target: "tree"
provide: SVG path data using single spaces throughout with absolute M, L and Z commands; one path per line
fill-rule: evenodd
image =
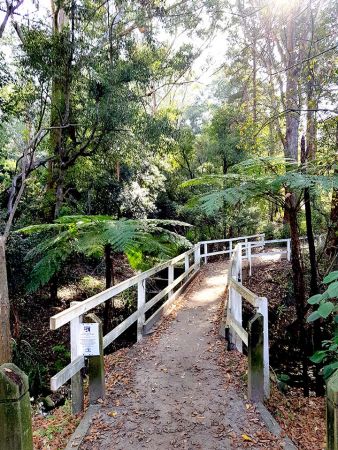
M 129 254 L 136 251 L 162 258 L 177 252 L 178 248 L 187 247 L 191 245 L 184 237 L 168 229 L 168 227 L 185 227 L 190 225 L 179 221 L 147 219 L 123 219 L 117 220 L 108 216 L 62 216 L 51 224 L 33 225 L 18 230 L 19 233 L 29 234 L 34 233 L 49 233 L 53 235 L 44 239 L 41 243 L 29 252 L 27 258 L 33 260 L 38 258 L 31 275 L 31 279 L 28 289 L 31 293 L 47 283 L 62 270 L 68 258 L 75 253 L 90 256 L 104 256 L 106 267 L 106 288 L 110 287 L 114 277 L 113 260 L 113 255 L 119 253 Z M 104 321 L 105 331 L 109 328 L 112 313 L 111 302 L 106 302 Z
M 298 250 L 300 246 L 297 217 L 302 205 L 304 189 L 313 189 L 318 186 L 327 191 L 338 185 L 338 178 L 334 175 L 326 176 L 306 173 L 302 173 L 295 162 L 288 161 L 278 158 L 261 158 L 257 160 L 247 160 L 233 167 L 231 172 L 224 176 L 214 175 L 207 176 L 186 182 L 183 186 L 193 186 L 206 185 L 214 188 L 210 193 L 200 195 L 197 200 L 202 208 L 210 214 L 221 208 L 224 201 L 235 206 L 239 202 L 245 203 L 248 199 L 264 197 L 268 199 L 272 199 L 288 212 L 290 218 L 291 238 L 291 261 L 293 276 L 293 286 L 297 319 L 299 327 L 299 343 L 302 355 L 304 395 L 309 395 L 308 372 L 308 359 L 307 354 L 308 344 L 306 328 L 306 314 L 304 274 L 302 264 Z M 288 199 L 292 194 L 294 198 L 291 204 Z M 286 196 L 283 192 L 289 192 Z

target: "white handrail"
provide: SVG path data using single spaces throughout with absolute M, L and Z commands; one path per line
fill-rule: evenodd
M 251 260 L 251 242 L 248 242 L 243 245 L 243 243 L 236 244 L 230 263 L 228 274 L 228 299 L 226 325 L 232 332 L 231 340 L 239 352 L 242 352 L 242 341 L 247 345 L 247 333 L 242 326 L 242 299 L 246 300 L 255 308 L 257 312 L 261 313 L 264 319 L 263 340 L 264 388 L 265 395 L 268 399 L 270 392 L 269 369 L 269 348 L 268 325 L 268 303 L 266 297 L 259 297 L 248 289 L 241 283 L 242 277 L 242 260 L 247 257 Z M 247 250 L 243 257 L 243 250 Z
M 109 345 L 129 327 L 137 321 L 138 325 L 138 341 L 142 336 L 142 330 L 150 327 L 158 318 L 162 312 L 166 310 L 178 295 L 193 278 L 199 270 L 202 257 L 207 263 L 207 256 L 212 256 L 229 253 L 231 257 L 233 250 L 233 242 L 238 241 L 244 241 L 246 247 L 249 241 L 252 245 L 264 245 L 264 234 L 258 234 L 254 235 L 219 240 L 203 241 L 196 244 L 189 250 L 173 258 L 146 271 L 132 277 L 81 302 L 77 302 L 73 305 L 50 318 L 50 329 L 55 330 L 68 323 L 74 324 L 78 322 L 83 315 L 126 290 L 134 286 L 138 286 L 138 309 L 103 337 L 103 349 Z M 145 284 L 147 279 L 160 272 L 168 268 L 168 285 L 147 302 L 145 300 L 146 288 Z M 79 356 L 73 353 L 71 363 L 53 377 L 51 384 L 51 388 L 55 390 L 67 381 L 70 377 L 74 376 L 76 369 L 81 366 Z M 223 251 L 218 251 L 202 254 L 200 250 L 202 245 L 207 250 L 207 245 L 220 242 L 229 243 L 229 250 Z M 168 299 L 149 319 L 145 320 L 145 313 L 163 299 L 168 294 Z M 175 279 L 174 265 L 182 261 L 184 265 L 184 271 L 180 276 Z M 73 341 L 78 338 L 77 333 L 71 333 L 71 346 L 75 348 L 77 343 Z M 194 261 L 191 266 L 189 259 L 190 255 L 194 255 Z M 179 283 L 184 283 L 175 291 Z M 251 241 L 249 239 L 260 239 Z

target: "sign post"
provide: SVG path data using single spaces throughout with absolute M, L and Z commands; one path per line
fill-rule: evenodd
M 98 399 L 105 399 L 105 377 L 104 366 L 103 343 L 102 321 L 93 313 L 85 316 L 84 320 L 83 329 L 80 335 L 80 345 L 83 346 L 84 355 L 88 356 L 89 391 L 89 400 L 90 404 L 95 404 Z

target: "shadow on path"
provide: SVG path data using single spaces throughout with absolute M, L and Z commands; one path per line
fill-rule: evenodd
M 170 320 L 162 330 L 133 347 L 128 364 L 113 368 L 118 371 L 117 382 L 113 382 L 107 401 L 103 404 L 99 414 L 95 419 L 81 450 L 138 450 L 142 449 L 155 450 L 179 449 L 194 450 L 221 450 L 254 447 L 248 442 L 243 441 L 243 434 L 255 433 L 262 428 L 260 420 L 249 415 L 245 401 L 232 384 L 226 382 L 224 371 L 219 365 L 219 356 L 224 353 L 224 341 L 217 336 L 216 323 L 222 297 L 224 293 L 227 279 L 227 267 L 224 262 L 211 264 L 202 268 L 201 272 L 186 292 L 174 318 Z M 123 377 L 127 378 L 127 382 L 123 383 Z

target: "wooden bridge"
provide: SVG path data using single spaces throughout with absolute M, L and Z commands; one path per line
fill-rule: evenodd
M 273 254 L 284 255 L 290 260 L 290 240 L 265 241 L 264 234 L 237 238 L 200 242 L 184 253 L 162 264 L 135 276 L 82 302 L 72 304 L 69 308 L 52 317 L 50 323 L 52 330 L 70 323 L 71 337 L 71 363 L 51 379 L 51 389 L 56 390 L 71 378 L 72 407 L 74 414 L 83 409 L 83 384 L 81 369 L 88 364 L 90 404 L 101 402 L 100 413 L 93 419 L 92 428 L 78 441 L 71 442 L 69 448 L 96 449 L 168 449 L 172 448 L 193 449 L 215 449 L 246 448 L 244 442 L 258 442 L 258 436 L 264 436 L 268 448 L 284 448 L 279 440 L 268 431 L 257 408 L 251 407 L 236 386 L 228 382 L 224 343 L 225 334 L 231 346 L 242 352 L 244 343 L 248 356 L 248 387 L 247 398 L 260 405 L 269 394 L 268 310 L 267 299 L 258 297 L 242 285 L 242 266 L 246 264 L 251 273 L 254 258 Z M 85 357 L 79 331 L 82 322 L 100 322 L 90 311 L 124 291 L 137 288 L 137 309 L 125 320 L 103 337 L 101 323 L 97 326 L 101 332 L 99 354 Z M 104 376 L 103 350 L 135 322 L 137 322 L 137 344 L 130 349 L 123 362 L 110 364 L 112 356 L 106 357 L 106 372 Z M 242 301 L 248 301 L 255 312 L 246 330 L 242 323 Z M 146 293 L 154 278 L 167 278 L 167 286 L 153 296 Z M 173 311 L 175 315 L 168 320 L 158 321 Z M 157 322 L 163 324 L 152 334 Z M 127 382 L 114 382 L 114 376 Z M 231 403 L 231 413 L 224 412 Z M 151 337 L 143 337 L 151 332 Z M 269 252 L 271 245 L 275 250 Z M 226 286 L 228 294 L 225 300 Z

